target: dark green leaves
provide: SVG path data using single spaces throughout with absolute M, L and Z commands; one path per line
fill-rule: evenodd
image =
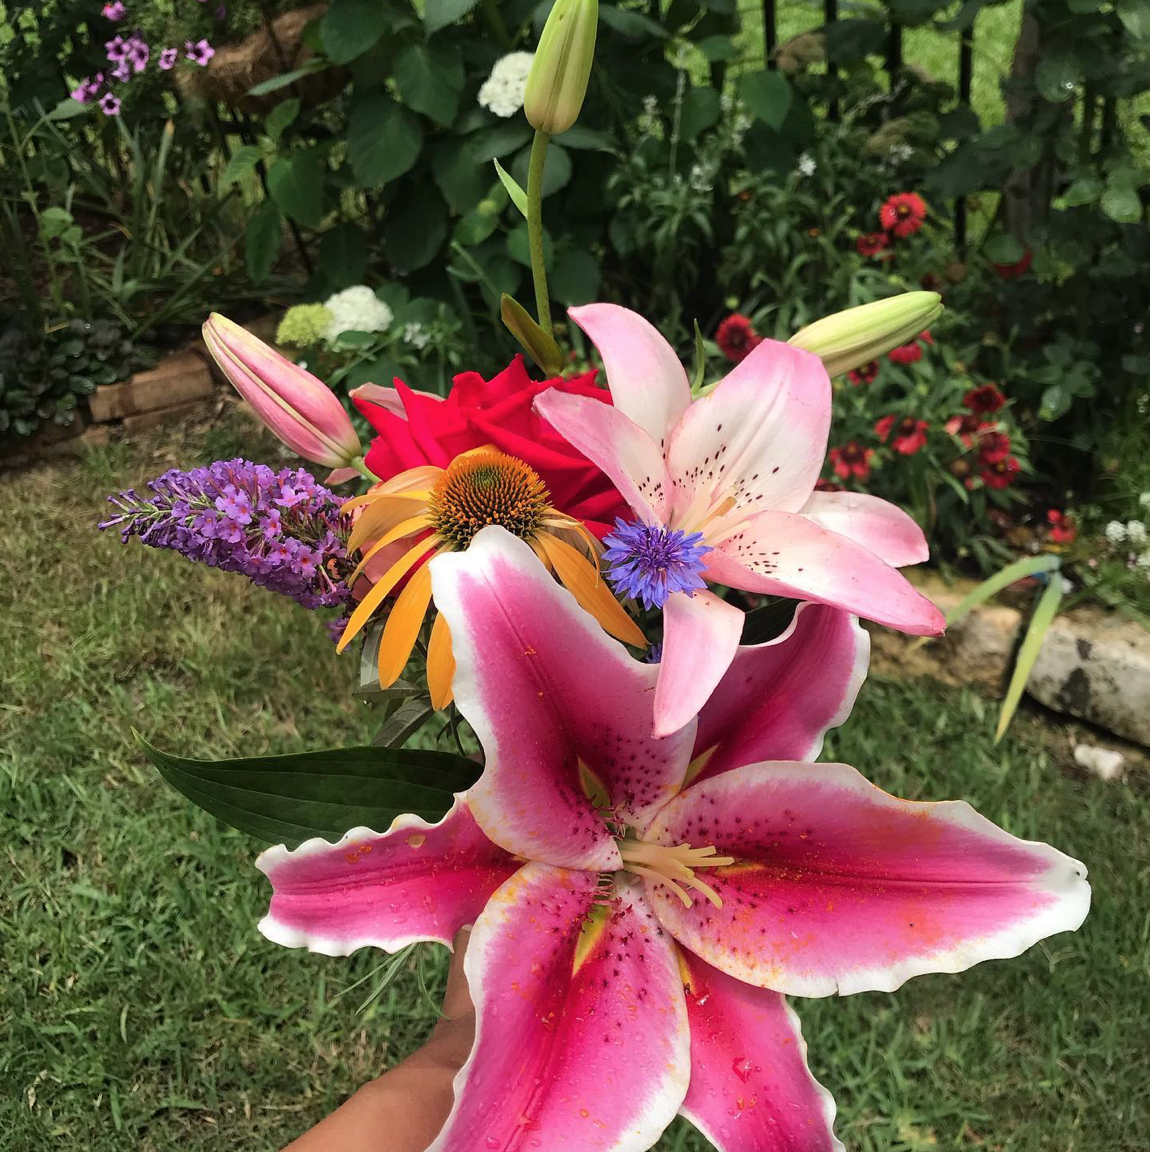
M 795 602 L 788 600 L 778 600 L 745 613 L 742 635 L 740 643 L 744 645 L 753 645 L 762 644 L 775 639 L 786 631 L 793 619 L 795 610 Z
M 561 303 L 572 306 L 590 303 L 598 297 L 600 280 L 599 264 L 595 257 L 585 249 L 569 248 L 559 253 L 549 275 L 552 296 Z
M 426 266 L 436 257 L 446 237 L 448 225 L 446 206 L 431 186 L 425 189 L 412 189 L 402 199 L 389 207 L 384 223 L 384 236 L 387 256 L 398 273 L 405 274 Z
M 404 47 L 395 58 L 394 74 L 400 95 L 411 108 L 426 115 L 444 127 L 450 126 L 455 118 L 464 81 L 464 72 L 460 53 L 457 48 L 428 43 L 415 43 Z
M 433 33 L 446 26 L 459 20 L 476 6 L 477 0 L 427 0 L 424 9 L 424 21 L 429 34 Z
M 373 91 L 358 96 L 350 114 L 347 137 L 348 155 L 357 183 L 366 188 L 382 185 L 404 174 L 412 167 L 419 155 L 423 139 L 422 131 L 417 117 L 382 91 Z
M 451 753 L 369 746 L 288 755 L 213 761 L 184 759 L 160 751 L 135 734 L 147 757 L 168 783 L 200 807 L 235 828 L 268 842 L 294 844 L 314 836 L 337 841 L 350 827 L 365 826 L 384 833 L 396 817 L 408 812 L 436 822 L 450 809 L 455 793 L 467 790 L 479 776 L 480 766 L 468 758 Z
M 788 80 L 779 72 L 762 71 L 743 75 L 740 80 L 739 90 L 741 98 L 755 116 L 776 131 L 780 129 L 790 109 L 793 98 L 793 91 Z
M 272 198 L 282 211 L 300 224 L 313 228 L 319 227 L 323 217 L 324 167 L 322 160 L 315 153 L 299 150 L 278 158 L 268 171 L 268 187 Z
M 388 25 L 386 0 L 334 0 L 320 22 L 319 29 L 321 41 L 329 60 L 336 64 L 346 64 L 373 47 L 379 40 Z
M 264 202 L 250 217 L 245 234 L 245 263 L 248 274 L 256 285 L 266 280 L 273 266 L 281 244 L 281 216 L 276 204 L 269 200 Z

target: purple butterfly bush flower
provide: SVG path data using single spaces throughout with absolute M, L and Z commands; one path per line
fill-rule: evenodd
M 70 92 L 71 98 L 81 104 L 87 104 L 97 99 L 104 82 L 103 73 L 97 73 L 94 77 L 84 79 L 77 88 Z
M 121 100 L 111 92 L 107 92 L 101 97 L 99 102 L 102 112 L 107 116 L 118 116 L 121 108 Z
M 113 2 L 106 3 L 102 9 L 102 15 L 107 19 L 111 21 L 118 21 L 122 19 L 126 12 L 126 8 L 122 0 L 113 0 Z
M 119 526 L 124 543 L 135 536 L 148 546 L 170 549 L 220 570 L 243 573 L 256 585 L 290 597 L 308 609 L 342 605 L 350 601 L 351 591 L 345 580 L 356 566 L 345 550 L 350 525 L 339 513 L 345 498 L 338 497 L 302 469 L 274 472 L 270 467 L 235 458 L 185 472 L 174 469 L 149 482 L 146 496 L 129 489 L 108 499 L 120 512 L 98 526 L 103 529 Z
M 216 52 L 207 39 L 202 39 L 195 43 L 189 40 L 185 42 L 185 57 L 202 67 L 206 66 Z
M 171 47 L 160 50 L 158 65 L 161 70 L 170 70 L 175 64 L 178 54 L 178 49 L 174 47 Z

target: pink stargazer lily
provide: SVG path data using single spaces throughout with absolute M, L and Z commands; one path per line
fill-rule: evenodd
M 594 342 L 603 360 L 613 406 L 546 391 L 535 400 L 538 412 L 611 479 L 642 523 L 674 533 L 700 534 L 707 554 L 692 564 L 706 580 L 738 589 L 829 604 L 906 632 L 933 636 L 944 629 L 943 615 L 896 570 L 928 558 L 926 539 L 917 524 L 896 506 L 867 494 L 814 491 L 826 454 L 831 413 L 831 382 L 819 357 L 778 341 L 763 340 L 706 396 L 693 401 L 686 373 L 672 348 L 649 322 L 628 309 L 607 303 L 573 308 L 569 314 Z M 655 703 L 655 734 L 668 735 L 696 714 L 730 664 L 740 638 L 743 613 L 709 591 L 670 591 L 665 600 L 662 668 Z
M 914 803 L 889 797 L 844 764 L 813 764 L 828 728 L 845 720 L 865 673 L 869 639 L 850 615 L 819 604 L 801 605 L 788 632 L 770 644 L 740 648 L 703 714 L 667 738 L 651 735 L 651 700 L 657 669 L 633 659 L 547 575 L 528 546 L 499 527 L 487 527 L 465 551 L 431 560 L 434 595 L 454 640 L 456 701 L 482 742 L 484 775 L 438 824 L 401 816 L 385 834 L 357 827 L 335 845 L 319 840 L 266 850 L 257 863 L 274 887 L 263 935 L 282 944 L 340 956 L 369 945 L 391 950 L 421 939 L 449 943 L 460 927 L 475 923 L 464 965 L 478 1021 L 473 1052 L 456 1078 L 454 1108 L 429 1152 L 643 1151 L 681 1112 L 723 1152 L 842 1152 L 832 1130 L 834 1102 L 808 1071 L 798 1022 L 783 997 L 893 989 L 919 972 L 957 971 L 989 958 L 1014 956 L 1046 935 L 1078 927 L 1089 905 L 1084 867 L 1048 846 L 1013 838 L 962 803 Z

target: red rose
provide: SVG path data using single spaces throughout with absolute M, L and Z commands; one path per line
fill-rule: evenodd
M 536 396 L 550 388 L 611 403 L 610 393 L 594 385 L 595 371 L 568 380 L 555 379 L 538 382 L 530 379 L 521 354 L 503 371 L 487 382 L 476 371 L 458 374 L 446 399 L 414 391 L 397 379 L 394 390 L 367 385 L 352 391 L 355 404 L 377 433 L 364 460 L 368 468 L 383 481 L 421 464 L 445 467 L 462 452 L 490 445 L 529 464 L 546 484 L 554 507 L 582 521 L 599 538 L 611 530 L 615 517 L 629 515 L 627 505 L 606 476 L 557 433 L 532 407 Z
M 891 447 L 902 455 L 913 455 L 925 447 L 927 440 L 926 434 L 928 422 L 910 417 L 897 418 L 893 415 L 889 415 L 877 421 L 874 427 L 876 433 L 885 444 L 890 437 Z
M 909 237 L 921 228 L 927 214 L 927 207 L 923 199 L 915 193 L 901 193 L 890 196 L 880 208 L 880 222 L 884 230 L 899 238 Z
M 720 324 L 716 332 L 716 342 L 721 352 L 733 363 L 740 363 L 763 339 L 756 331 L 748 317 L 738 313 L 733 313 L 725 318 Z

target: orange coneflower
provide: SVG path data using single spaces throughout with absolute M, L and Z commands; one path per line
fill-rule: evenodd
M 489 445 L 460 454 L 445 469 L 427 464 L 402 472 L 345 505 L 345 511 L 361 510 L 348 542 L 348 551 L 361 550 L 361 559 L 349 582 L 353 582 L 373 556 L 402 540 L 411 544 L 356 606 L 339 641 L 341 652 L 403 579 L 408 578 L 388 614 L 380 642 L 378 660 L 380 685 L 386 688 L 400 676 L 411 655 L 431 599 L 431 577 L 426 561 L 441 552 L 465 550 L 479 529 L 495 523 L 529 543 L 543 564 L 571 591 L 580 605 L 594 616 L 608 633 L 631 645 L 646 647 L 645 637 L 599 576 L 598 543 L 581 521 L 553 508 L 547 488 L 532 466 Z M 432 625 L 427 654 L 428 689 L 433 707 L 443 708 L 451 701 L 454 664 L 448 627 L 438 614 Z

